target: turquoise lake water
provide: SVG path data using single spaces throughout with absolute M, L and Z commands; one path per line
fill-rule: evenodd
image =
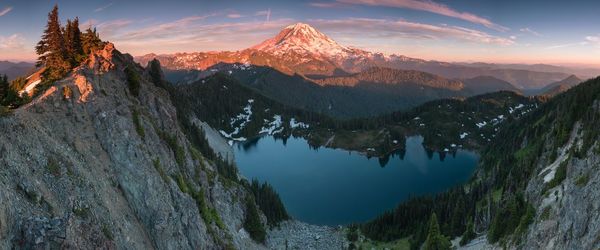
M 407 138 L 405 151 L 396 153 L 385 160 L 374 158 L 369 159 L 363 155 L 342 150 L 324 148 L 312 149 L 304 139 L 291 137 L 285 141 L 268 136 L 244 143 L 234 145 L 236 163 L 242 175 L 249 179 L 256 179 L 270 183 L 280 195 L 290 215 L 296 219 L 317 225 L 340 225 L 356 222 L 364 222 L 394 207 L 411 196 L 438 193 L 464 182 L 470 178 L 478 162 L 478 154 L 460 150 L 454 154 L 441 156 L 437 153 L 427 153 L 421 144 L 423 139 L 419 135 Z

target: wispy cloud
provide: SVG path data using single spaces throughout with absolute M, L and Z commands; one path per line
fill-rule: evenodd
M 203 16 L 191 16 L 168 22 L 158 23 L 143 23 L 139 21 L 123 20 L 114 20 L 98 24 L 98 29 L 102 38 L 113 42 L 123 51 L 137 55 L 154 52 L 159 53 L 169 53 L 189 51 L 230 50 L 243 49 L 256 44 L 276 33 L 282 28 L 294 22 L 290 19 L 279 19 L 268 22 L 257 20 L 241 22 L 207 23 L 205 19 L 215 15 L 211 14 Z M 257 16 L 267 16 L 266 14 Z
M 233 18 L 233 19 L 245 17 L 243 15 L 236 13 L 232 13 L 225 15 L 229 18 Z
M 354 0 L 337 0 L 338 3 L 375 6 L 384 6 L 398 8 L 403 8 L 424 11 L 455 18 L 485 26 L 485 27 L 499 31 L 507 31 L 510 29 L 495 23 L 486 18 L 478 16 L 478 15 L 466 12 L 461 12 L 451 8 L 446 5 L 434 2 L 430 0 Z M 331 5 L 316 3 L 317 4 L 312 6 L 331 7 Z
M 104 6 L 98 7 L 98 8 L 93 11 L 95 12 L 100 12 L 105 10 L 110 7 L 115 3 L 112 2 Z
M 546 47 L 545 49 L 549 50 L 558 49 L 564 48 L 577 46 L 581 46 L 589 44 L 589 42 L 587 41 L 581 41 L 583 42 L 578 42 L 563 44 L 554 45 Z
M 585 39 L 587 42 L 593 43 L 599 45 L 600 45 L 600 36 L 586 36 Z
M 528 27 L 524 27 L 526 28 L 522 28 L 518 31 L 524 32 L 522 33 L 526 33 L 536 36 L 540 37 L 543 36 L 539 33 L 533 30 Z
M 113 20 L 99 23 L 98 24 L 94 26 L 98 29 L 102 36 L 111 37 L 116 34 L 122 29 L 128 27 L 129 25 L 133 23 L 133 21 L 132 20 L 124 19 L 115 19 L 117 20 Z M 91 26 L 93 21 L 89 21 Z
M 346 4 L 338 2 L 312 2 L 308 5 L 311 6 L 321 8 L 336 8 L 349 6 Z
M 507 46 L 515 43 L 513 39 L 496 36 L 480 31 L 459 26 L 439 25 L 435 25 L 399 20 L 376 19 L 356 18 L 334 20 L 324 19 L 308 20 L 312 23 L 325 30 L 331 30 L 337 33 L 342 33 L 356 37 L 368 37 L 380 39 L 398 38 L 421 39 L 437 40 L 448 39 L 484 44 L 489 44 Z
M 0 59 L 5 60 L 33 60 L 36 56 L 33 50 L 33 47 L 28 45 L 28 42 L 24 36 L 20 33 L 16 33 L 8 36 L 0 36 Z
M 0 37 L 0 51 L 3 50 L 11 50 L 20 49 L 24 48 L 25 42 L 25 38 L 20 34 L 14 34 L 7 37 L 1 36 Z
M 13 8 L 9 6 L 10 7 L 5 7 L 4 9 L 0 10 L 0 16 L 3 16 L 10 12 Z
M 265 16 L 266 20 L 266 22 L 269 22 L 271 17 L 271 10 L 269 7 L 269 9 L 261 11 L 256 12 L 255 15 L 256 16 Z

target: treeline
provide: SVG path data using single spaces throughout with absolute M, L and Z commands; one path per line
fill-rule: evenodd
M 245 127 L 237 136 L 242 136 L 248 138 L 256 136 L 263 126 L 265 120 L 273 121 L 273 115 L 281 115 L 283 120 L 283 125 L 289 128 L 289 120 L 293 118 L 306 123 L 324 126 L 328 126 L 334 122 L 331 118 L 315 113 L 285 106 L 277 102 L 265 97 L 251 89 L 241 84 L 236 80 L 222 73 L 218 73 L 195 83 L 186 85 L 179 85 L 172 87 L 173 100 L 183 110 L 185 116 L 193 115 L 206 122 L 214 128 L 230 131 L 231 127 L 230 118 L 237 116 L 248 103 L 248 99 L 253 99 L 252 108 L 252 116 L 250 122 L 246 123 Z
M 460 90 L 463 86 L 462 82 L 455 80 L 451 80 L 435 75 L 423 72 L 410 70 L 403 70 L 378 67 L 374 67 L 364 71 L 348 76 L 330 77 L 313 80 L 315 82 L 321 85 L 353 86 L 361 82 L 392 84 L 404 84 L 408 83 L 438 88 L 442 88 L 452 90 Z
M 508 238 L 518 242 L 535 217 L 535 211 L 524 194 L 527 185 L 536 172 L 535 168 L 543 159 L 545 164 L 551 164 L 556 158 L 557 150 L 567 142 L 576 122 L 581 122 L 581 130 L 583 134 L 583 142 L 581 148 L 573 147 L 569 157 L 582 157 L 592 151 L 600 155 L 600 146 L 592 148 L 597 142 L 600 132 L 597 128 L 600 123 L 599 103 L 600 95 L 600 77 L 583 83 L 541 105 L 535 112 L 517 120 L 511 120 L 496 136 L 502 140 L 497 140 L 483 150 L 480 162 L 480 180 L 473 180 L 469 183 L 433 197 L 417 197 L 404 202 L 392 211 L 387 212 L 373 220 L 361 225 L 361 231 L 368 237 L 376 240 L 389 241 L 411 236 L 411 247 L 419 248 L 426 239 L 426 222 L 433 213 L 437 214 L 441 233 L 447 236 L 454 237 L 464 235 L 473 238 L 473 227 L 479 231 L 487 231 L 488 240 L 493 243 Z M 551 157 L 540 157 L 544 153 Z
M 20 90 L 19 86 L 24 85 L 26 79 L 21 77 L 9 82 L 6 75 L 0 75 L 0 114 L 8 114 L 10 109 L 16 108 L 29 102 L 30 100 L 29 95 L 20 95 L 18 91 Z
M 289 216 L 283 204 L 280 199 L 279 195 L 271 185 L 265 182 L 265 183 L 260 184 L 258 180 L 254 179 L 249 186 L 254 196 L 254 199 L 267 218 L 268 223 L 270 227 L 278 225 L 281 222 L 289 219 Z
M 58 7 L 56 4 L 48 16 L 48 21 L 40 41 L 36 45 L 35 50 L 39 57 L 36 66 L 44 69 L 41 78 L 42 82 L 36 86 L 32 93 L 18 93 L 26 87 L 28 79 L 24 77 L 20 77 L 9 83 L 6 76 L 0 75 L 0 107 L 5 114 L 7 109 L 13 109 L 27 103 L 31 100 L 30 95 L 35 96 L 45 90 L 55 81 L 62 79 L 71 70 L 81 64 L 90 53 L 101 48 L 104 44 L 95 29 L 89 28 L 84 32 L 80 31 L 79 19 L 77 17 L 72 20 L 68 19 L 65 26 L 61 26 L 59 19 Z
M 239 178 L 237 168 L 233 162 L 216 153 L 210 146 L 207 139 L 204 130 L 196 124 L 193 124 L 190 118 L 196 116 L 201 119 L 215 119 L 214 116 L 209 116 L 195 105 L 199 105 L 194 100 L 213 101 L 203 99 L 203 95 L 195 96 L 193 94 L 198 92 L 191 92 L 192 96 L 182 95 L 181 89 L 168 83 L 165 79 L 160 64 L 159 60 L 153 60 L 148 63 L 146 70 L 151 82 L 156 86 L 164 89 L 171 95 L 171 99 L 177 110 L 177 115 L 178 121 L 187 137 L 195 149 L 201 153 L 204 158 L 212 162 L 216 168 L 221 179 L 227 186 L 227 182 L 231 182 L 239 184 L 245 187 L 250 193 L 249 197 L 245 197 L 246 212 L 243 225 L 245 229 L 255 241 L 264 243 L 266 236 L 266 230 L 263 226 L 258 212 L 256 206 L 261 210 L 266 217 L 268 226 L 276 226 L 281 222 L 290 218 L 279 196 L 272 186 L 266 183 L 260 184 L 257 180 L 253 180 L 251 183 Z
M 42 77 L 44 84 L 50 84 L 54 81 L 61 79 L 72 69 L 80 64 L 86 58 L 89 53 L 102 47 L 104 44 L 95 30 L 90 27 L 85 32 L 81 32 L 79 26 L 79 20 L 77 17 L 72 20 L 68 19 L 65 26 L 61 26 L 59 19 L 58 7 L 56 4 L 53 9 L 48 15 L 48 22 L 41 39 L 36 46 L 36 52 L 39 56 L 36 66 L 45 68 Z

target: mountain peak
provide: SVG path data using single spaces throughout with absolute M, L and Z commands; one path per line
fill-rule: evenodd
M 348 52 L 350 49 L 344 46 L 339 45 L 338 43 L 329 37 L 308 24 L 299 22 L 288 26 L 281 30 L 278 35 L 265 41 L 251 48 L 254 49 L 273 53 L 277 55 L 290 53 L 320 55 L 342 55 Z
M 295 24 L 292 24 L 284 28 L 285 29 L 314 29 L 313 27 L 308 24 L 300 22 L 299 22 Z

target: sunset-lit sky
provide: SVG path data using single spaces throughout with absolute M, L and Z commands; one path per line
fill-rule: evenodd
M 68 0 L 60 1 L 0 0 L 0 60 L 34 60 L 36 56 L 33 49 L 45 26 L 48 13 L 54 4 L 58 2 L 61 19 L 79 16 L 83 26 L 93 25 L 98 27 L 102 39 L 114 42 L 121 51 L 136 55 L 151 53 L 163 53 L 244 49 L 274 35 L 285 26 L 298 22 L 308 23 L 336 40 L 341 44 L 381 52 L 433 60 L 452 61 L 476 61 L 493 62 L 575 64 L 600 66 L 600 1 L 572 1 L 448 0 L 421 1 L 413 0 L 350 0 L 272 1 L 144 1 Z

